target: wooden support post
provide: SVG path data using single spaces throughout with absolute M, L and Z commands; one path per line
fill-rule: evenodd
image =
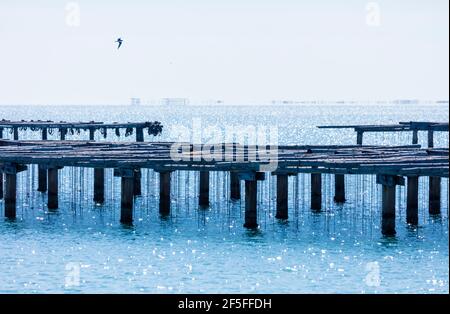
M 395 211 L 396 189 L 396 185 L 382 185 L 382 234 L 384 235 L 391 236 L 396 234 L 395 227 L 395 219 L 396 215 Z
M 66 139 L 67 129 L 65 128 L 60 128 L 60 139 L 61 141 L 65 141 Z
M 312 173 L 311 176 L 311 209 L 315 211 L 320 211 L 322 208 L 322 175 L 319 173 Z
M 49 168 L 48 171 L 48 209 L 50 210 L 54 210 L 58 208 L 58 168 Z
M 441 212 L 441 178 L 439 177 L 430 177 L 429 180 L 429 214 L 432 215 L 439 215 Z
M 246 180 L 245 183 L 245 221 L 244 228 L 255 229 L 258 227 L 257 218 L 257 180 Z
M 4 177 L 2 172 L 0 170 L 0 200 L 3 199 L 3 193 L 4 195 L 3 191 Z
M 419 177 L 417 176 L 411 176 L 407 178 L 407 210 L 406 208 L 407 214 L 407 223 L 413 225 L 418 225 L 418 206 L 419 184 Z
M 335 190 L 334 201 L 337 203 L 345 203 L 346 199 L 345 194 L 345 176 L 342 174 L 336 174 L 335 177 Z
M 42 140 L 45 141 L 48 139 L 48 132 L 47 128 L 43 128 L 42 131 Z
M 210 179 L 210 175 L 208 171 L 200 171 L 199 178 L 200 176 L 199 189 L 199 206 L 203 208 L 206 208 L 210 206 L 209 193 L 210 195 L 209 185 Z
M 363 136 L 364 132 L 360 131 L 357 131 L 357 145 L 362 145 L 363 143 Z
M 428 130 L 428 148 L 433 148 L 434 146 L 434 134 L 433 130 Z
M 95 139 L 95 128 L 90 128 L 89 131 L 89 139 L 90 141 L 94 141 Z
M 277 205 L 276 218 L 285 220 L 288 219 L 288 175 L 286 174 L 278 174 L 277 177 Z
M 13 139 L 17 141 L 18 139 L 19 141 L 19 138 L 18 127 L 13 127 Z
M 377 175 L 377 183 L 382 185 L 382 235 L 392 236 L 396 234 L 395 226 L 396 208 L 396 185 L 405 185 L 405 181 L 403 177 L 399 176 L 385 175 Z
M 139 169 L 135 169 L 134 172 L 134 196 L 140 196 L 142 195 L 141 180 L 141 170 Z
M 170 215 L 171 205 L 171 172 L 169 171 L 163 171 L 165 172 L 160 172 L 160 197 L 159 210 L 161 215 L 164 216 Z
M 241 198 L 241 191 L 240 180 L 237 172 L 230 172 L 230 196 L 231 200 L 240 200 Z
M 144 135 L 143 128 L 141 127 L 137 127 L 136 130 L 136 142 L 144 142 Z
M 412 143 L 414 145 L 418 144 L 418 130 L 413 130 L 413 134 Z
M 94 199 L 93 199 L 96 204 L 103 204 L 105 200 L 104 190 L 105 188 L 105 169 L 101 168 L 95 168 L 94 171 Z
M 121 213 L 120 222 L 124 224 L 132 224 L 133 220 L 134 193 L 134 176 L 133 175 L 129 176 L 121 176 Z
M 5 206 L 5 217 L 9 219 L 15 219 L 16 217 L 16 198 L 17 178 L 17 174 L 15 173 L 6 173 L 5 190 L 5 200 L 4 198 Z
M 36 189 L 40 192 L 46 192 L 47 190 L 47 170 L 45 166 L 38 165 L 38 189 Z

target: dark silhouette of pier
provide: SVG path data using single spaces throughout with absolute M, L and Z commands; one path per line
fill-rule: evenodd
M 407 223 L 414 225 L 418 224 L 419 177 L 429 177 L 429 213 L 436 216 L 441 210 L 441 179 L 449 177 L 449 148 L 431 148 L 423 149 L 418 145 L 393 146 L 355 145 L 301 146 L 295 145 L 270 147 L 266 146 L 242 145 L 235 143 L 219 143 L 214 145 L 162 142 L 143 142 L 142 136 L 136 136 L 136 142 L 114 142 L 26 140 L 0 140 L 0 172 L 5 176 L 4 189 L 1 183 L 0 197 L 4 197 L 5 217 L 12 219 L 16 218 L 17 174 L 27 170 L 29 165 L 39 165 L 38 188 L 39 192 L 47 192 L 49 209 L 58 209 L 58 172 L 64 167 L 94 168 L 94 203 L 102 204 L 105 200 L 105 169 L 114 169 L 114 176 L 121 178 L 121 222 L 130 225 L 133 221 L 134 198 L 141 194 L 141 169 L 151 169 L 159 174 L 159 211 L 162 217 L 171 213 L 171 184 L 172 174 L 177 171 L 199 172 L 199 207 L 206 208 L 210 205 L 210 172 L 227 172 L 230 176 L 229 199 L 241 200 L 241 184 L 244 184 L 245 219 L 244 226 L 250 228 L 258 228 L 258 183 L 271 175 L 276 177 L 276 219 L 288 220 L 289 177 L 307 173 L 311 176 L 310 191 L 311 210 L 317 212 L 322 211 L 322 174 L 335 174 L 334 201 L 338 203 L 346 203 L 345 175 L 376 175 L 376 183 L 382 186 L 381 213 L 382 234 L 395 235 L 396 186 L 407 184 Z M 72 124 L 82 129 L 110 127 L 119 125 L 93 124 Z M 48 128 L 49 124 L 39 124 L 40 129 Z M 19 130 L 22 126 L 18 123 L 12 126 Z M 68 127 L 68 124 L 58 125 L 51 127 Z M 143 124 L 134 124 L 135 127 L 142 128 Z M 405 131 L 402 124 L 398 130 Z M 24 123 L 28 128 L 31 124 Z

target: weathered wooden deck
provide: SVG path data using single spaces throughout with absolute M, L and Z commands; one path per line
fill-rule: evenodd
M 336 125 L 318 126 L 318 128 L 323 129 L 354 129 L 357 135 L 357 144 L 362 146 L 363 142 L 363 137 L 364 133 L 377 132 L 412 132 L 413 135 L 412 140 L 412 144 L 418 144 L 418 132 L 420 131 L 427 132 L 428 140 L 428 147 L 430 148 L 434 147 L 434 132 L 449 132 L 449 123 L 445 122 L 418 122 L 412 121 L 410 122 L 400 122 L 399 124 L 385 125 Z
M 322 202 L 322 173 L 331 173 L 336 175 L 335 186 L 335 202 L 345 202 L 345 186 L 344 175 L 363 174 L 377 176 L 377 183 L 382 185 L 382 233 L 388 235 L 395 234 L 395 217 L 396 185 L 405 185 L 405 176 L 408 181 L 407 219 L 410 224 L 418 224 L 418 184 L 420 175 L 430 177 L 429 208 L 431 214 L 439 214 L 441 206 L 441 178 L 449 178 L 449 149 L 421 149 L 419 145 L 400 146 L 392 147 L 352 145 L 346 146 L 278 146 L 270 147 L 244 146 L 236 144 L 196 145 L 185 143 L 101 143 L 78 141 L 18 141 L 0 140 L 0 170 L 6 175 L 5 188 L 5 216 L 11 218 L 15 218 L 16 196 L 16 177 L 18 172 L 25 171 L 28 165 L 37 165 L 46 170 L 40 174 L 41 190 L 48 191 L 48 207 L 54 209 L 58 207 L 58 170 L 64 167 L 80 167 L 95 168 L 94 185 L 96 202 L 101 202 L 104 197 L 104 168 L 115 168 L 115 175 L 122 178 L 121 222 L 132 223 L 133 199 L 140 187 L 140 169 L 152 169 L 160 173 L 160 214 L 167 215 L 170 211 L 170 195 L 171 173 L 175 171 L 199 171 L 200 177 L 199 206 L 209 206 L 209 172 L 214 171 L 230 172 L 230 190 L 232 199 L 240 199 L 240 182 L 245 180 L 245 227 L 252 228 L 257 227 L 257 181 L 264 180 L 267 174 L 277 175 L 277 219 L 288 219 L 288 177 L 303 173 L 311 173 L 311 210 L 321 211 Z
M 11 121 L 2 119 L 4 120 L 0 120 L 0 139 L 4 137 L 4 131 L 10 131 L 14 140 L 19 140 L 20 136 L 20 131 L 24 131 L 41 132 L 41 140 L 48 140 L 48 135 L 58 132 L 60 140 L 66 140 L 67 135 L 79 134 L 83 131 L 87 133 L 91 141 L 94 140 L 96 131 L 100 133 L 106 138 L 108 131 L 112 131 L 118 138 L 122 134 L 127 137 L 136 133 L 136 141 L 140 142 L 144 142 L 144 131 L 147 130 L 148 135 L 158 136 L 162 131 L 163 127 L 159 121 L 151 122 L 106 123 L 93 121 L 87 122 L 68 122 L 62 121 L 58 122 L 50 121 Z

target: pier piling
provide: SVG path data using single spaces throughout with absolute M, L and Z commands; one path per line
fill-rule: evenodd
M 334 201 L 337 203 L 344 203 L 346 202 L 345 191 L 345 176 L 341 174 L 336 174 L 335 177 L 335 190 Z
M 322 208 L 322 175 L 319 173 L 312 173 L 311 176 L 311 209 L 315 211 L 320 211 Z
M 209 184 L 210 180 L 210 176 L 208 171 L 200 171 L 199 178 L 200 176 L 199 189 L 199 206 L 202 208 L 206 208 L 210 206 L 209 193 L 210 195 L 210 188 Z
M 17 188 L 17 173 L 24 171 L 28 168 L 22 165 L 14 164 L 4 164 L 2 170 L 5 176 L 4 189 L 5 189 L 4 194 L 4 203 L 5 217 L 11 219 L 15 219 L 16 217 Z
M 49 210 L 53 210 L 58 209 L 59 204 L 58 203 L 58 168 L 49 168 L 48 171 L 48 203 L 47 205 Z
M 418 206 L 419 184 L 419 177 L 417 176 L 409 176 L 407 179 L 407 223 L 413 225 L 418 225 Z
M 0 170 L 0 200 L 4 199 L 3 198 L 3 194 L 4 194 L 3 190 L 4 178 L 3 174 Z
M 105 200 L 105 196 L 104 192 L 105 188 L 105 170 L 102 168 L 94 168 L 94 199 L 93 199 L 96 204 L 103 204 Z
M 230 198 L 235 201 L 241 199 L 241 189 L 239 177 L 237 172 L 230 172 Z
M 132 224 L 133 220 L 134 193 L 134 178 L 133 174 L 129 175 L 124 174 L 121 178 L 121 215 L 120 222 L 124 224 Z M 132 170 L 129 171 L 132 172 Z
M 244 227 L 250 229 L 255 229 L 258 227 L 257 218 L 257 180 L 246 180 L 245 183 L 245 220 Z
M 171 205 L 171 171 L 163 171 L 161 172 L 160 173 L 160 196 L 159 211 L 162 216 L 166 216 L 170 215 Z
M 141 169 L 136 169 L 134 172 L 134 196 L 141 196 L 142 194 L 142 189 L 141 180 L 142 174 Z
M 15 219 L 16 217 L 16 200 L 17 178 L 17 174 L 15 173 L 6 173 L 5 178 L 6 176 L 5 185 L 5 195 L 4 199 L 5 205 L 5 217 L 11 219 Z
M 382 188 L 382 234 L 390 236 L 396 234 L 395 227 L 395 208 L 396 190 L 396 186 L 387 185 L 383 185 Z
M 245 220 L 244 227 L 250 229 L 258 229 L 257 216 L 257 205 L 258 185 L 258 181 L 261 181 L 265 179 L 265 173 L 257 172 L 247 172 L 245 173 L 239 173 L 239 179 L 245 180 Z
M 384 175 L 377 175 L 377 184 L 382 184 L 382 234 L 388 236 L 394 236 L 396 233 L 396 226 L 395 222 L 396 216 L 396 186 L 405 184 L 404 178 L 400 176 Z
M 38 186 L 37 191 L 42 192 L 46 192 L 47 190 L 47 170 L 45 166 L 38 165 Z
M 441 212 L 441 178 L 439 177 L 429 177 L 429 214 L 432 215 L 439 215 Z
M 276 218 L 284 220 L 288 219 L 288 175 L 286 174 L 278 174 L 277 177 L 277 203 Z

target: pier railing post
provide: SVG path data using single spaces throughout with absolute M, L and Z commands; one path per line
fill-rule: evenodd
M 258 172 L 251 172 L 247 173 L 239 173 L 240 179 L 245 180 L 245 220 L 244 227 L 250 229 L 255 229 L 258 227 L 257 216 L 257 203 L 258 185 L 258 181 L 265 179 L 265 174 Z
M 396 176 L 388 175 L 377 175 L 377 183 L 382 185 L 382 224 L 381 228 L 382 230 L 382 234 L 388 236 L 392 236 L 396 234 L 395 219 L 396 221 L 396 185 L 404 185 L 404 178 Z
M 19 141 L 19 136 L 18 127 L 13 127 L 13 139 L 17 141 L 18 139 Z
M 320 211 L 322 208 L 322 177 L 321 173 L 311 173 L 311 209 L 315 211 Z
M 241 186 L 238 174 L 239 173 L 231 171 L 233 172 L 230 172 L 230 196 L 231 200 L 240 200 L 241 198 Z
M 344 203 L 346 202 L 345 189 L 345 176 L 342 174 L 336 174 L 335 177 L 335 190 L 334 201 L 337 203 Z
M 90 141 L 94 141 L 95 139 L 95 128 L 89 128 L 89 139 Z
M 418 209 L 419 181 L 419 177 L 417 176 L 409 176 L 407 179 L 407 209 L 406 207 L 407 215 L 407 223 L 413 225 L 418 225 Z
M 359 130 L 357 130 L 357 145 L 362 145 L 363 143 L 363 136 L 364 132 Z
M 165 216 L 166 216 L 170 215 L 171 205 L 171 171 L 161 171 L 159 172 L 160 176 L 160 196 L 159 209 L 160 215 Z
M 433 130 L 428 130 L 428 148 L 434 148 L 434 134 Z
M 277 174 L 277 203 L 276 218 L 284 220 L 288 219 L 288 175 L 286 174 Z
M 48 169 L 48 203 L 47 205 L 49 210 L 53 210 L 58 209 L 59 206 L 58 201 L 58 171 L 59 169 L 55 167 Z
M 136 130 L 136 142 L 144 142 L 144 135 L 143 128 L 141 127 L 137 127 Z
M 200 176 L 199 189 L 199 206 L 202 208 L 206 208 L 210 206 L 209 193 L 210 195 L 210 189 L 209 185 L 210 181 L 210 176 L 209 171 L 200 171 L 199 178 Z
M 61 128 L 59 129 L 60 133 L 60 139 L 61 141 L 65 141 L 66 140 L 67 128 Z
M 439 177 L 429 177 L 429 214 L 432 215 L 439 215 L 441 212 L 441 178 Z
M 93 199 L 96 204 L 103 204 L 105 200 L 104 190 L 105 188 L 105 169 L 101 168 L 94 168 L 94 199 Z
M 412 143 L 414 145 L 418 144 L 418 130 L 413 130 L 413 134 Z
M 43 141 L 46 141 L 48 138 L 48 132 L 47 128 L 42 128 L 42 136 L 41 136 Z

